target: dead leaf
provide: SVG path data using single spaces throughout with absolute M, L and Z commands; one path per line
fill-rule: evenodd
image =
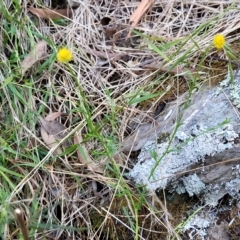
M 50 149 L 55 148 L 57 149 L 55 151 L 55 153 L 59 155 L 60 154 L 63 152 L 60 147 L 56 148 L 57 146 L 58 144 L 56 141 L 56 140 L 53 135 L 49 135 L 46 130 L 42 127 L 41 128 L 41 135 L 43 140 Z
M 54 120 L 63 114 L 60 112 L 53 112 L 49 114 L 45 117 L 45 120 L 49 121 L 53 121 Z
M 57 121 L 55 119 L 61 115 L 63 113 L 57 112 L 52 112 L 54 113 L 50 113 L 44 120 L 41 116 L 39 119 L 42 125 L 41 128 L 41 135 L 45 143 L 51 148 L 53 148 L 57 146 L 58 145 L 58 141 L 56 140 L 61 140 L 67 136 L 68 135 L 68 131 L 67 131 L 65 126 Z M 71 141 L 67 139 L 68 140 L 63 141 L 62 144 L 63 146 L 68 147 L 71 145 Z M 63 151 L 59 148 L 56 150 L 58 154 L 59 154 Z
M 55 139 L 61 140 L 62 139 L 68 135 L 68 133 L 65 126 L 57 121 L 56 120 L 48 121 L 40 117 L 40 121 L 45 130 L 47 131 L 49 135 L 53 135 Z
M 22 62 L 21 65 L 22 75 L 24 75 L 27 70 L 34 65 L 37 61 L 41 59 L 46 55 L 47 51 L 47 42 L 43 41 L 39 41 L 31 52 L 25 58 Z
M 80 152 L 79 148 L 77 151 L 77 154 L 80 162 L 88 167 L 89 170 L 93 172 L 102 173 L 104 172 L 103 167 L 105 163 L 105 161 L 103 161 L 99 163 L 93 161 L 89 155 L 87 150 L 82 142 L 83 142 L 82 136 L 80 131 L 78 132 L 76 132 L 74 136 L 74 144 L 80 145 L 81 144 L 82 151 Z
M 64 9 L 60 9 L 54 10 L 47 8 L 36 8 L 30 7 L 28 10 L 33 14 L 39 16 L 41 18 L 46 19 L 50 19 L 67 18 L 65 17 L 70 18 L 72 15 L 72 10 L 70 8 Z
M 153 5 L 154 1 L 155 0 L 142 0 L 140 4 L 139 4 L 137 8 L 132 15 L 131 14 L 130 21 L 131 27 L 135 27 L 139 22 L 140 20 L 150 7 Z M 127 40 L 131 35 L 131 31 L 130 31 L 127 36 Z

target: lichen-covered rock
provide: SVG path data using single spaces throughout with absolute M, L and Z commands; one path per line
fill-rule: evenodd
M 222 85 L 222 87 L 201 91 L 191 98 L 191 102 L 185 102 L 169 104 L 165 111 L 167 115 L 161 115 L 157 120 L 158 123 L 155 131 L 158 137 L 166 133 L 170 134 L 169 140 L 159 144 L 151 139 L 156 139 L 156 135 L 151 134 L 142 149 L 136 164 L 129 174 L 137 183 L 144 184 L 149 190 L 166 189 L 166 188 L 179 193 L 188 192 L 190 196 L 194 194 L 199 196 L 203 196 L 206 202 L 216 206 L 218 200 L 227 193 L 236 198 L 240 197 L 234 190 L 239 188 L 235 185 L 240 181 L 240 174 L 236 174 L 236 169 L 240 148 L 238 143 L 240 128 L 240 123 L 238 113 L 238 109 L 234 107 L 233 103 L 237 105 L 236 94 L 240 93 L 240 76 L 237 76 L 233 83 L 227 78 Z M 140 146 L 143 142 L 142 138 L 137 144 L 132 143 L 133 149 Z M 138 132 L 141 137 L 141 127 Z

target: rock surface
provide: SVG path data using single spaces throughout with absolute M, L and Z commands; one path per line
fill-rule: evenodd
M 217 88 L 202 90 L 190 97 L 185 95 L 180 98 L 176 102 L 170 103 L 156 121 L 155 126 L 148 124 L 141 126 L 135 134 L 129 141 L 123 148 L 125 151 L 142 149 L 138 158 L 138 162 L 130 172 L 129 177 L 133 178 L 135 182 L 146 185 L 147 189 L 152 191 L 166 189 L 180 193 L 188 192 L 190 196 L 194 195 L 201 196 L 207 204 L 216 205 L 219 199 L 228 193 L 234 198 L 240 199 L 240 195 L 238 192 L 240 189 L 240 160 L 239 156 L 240 150 L 239 139 L 240 125 L 238 108 L 240 105 L 240 75 L 236 74 L 234 82 L 228 76 Z M 158 143 L 156 139 L 169 134 L 168 140 Z

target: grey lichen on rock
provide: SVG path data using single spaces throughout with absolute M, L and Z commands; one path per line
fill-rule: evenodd
M 149 189 L 153 190 L 166 187 L 168 182 L 172 179 L 174 174 L 183 172 L 191 165 L 200 161 L 204 161 L 205 155 L 212 156 L 217 153 L 222 152 L 225 150 L 233 147 L 233 139 L 238 136 L 233 130 L 232 125 L 226 124 L 214 130 L 207 130 L 199 126 L 198 131 L 194 125 L 193 130 L 195 137 L 191 136 L 191 134 L 187 135 L 180 131 L 180 133 L 176 135 L 173 143 L 168 148 L 168 143 L 164 143 L 155 145 L 154 142 L 149 142 L 140 153 L 138 162 L 129 174 L 140 183 L 146 184 Z M 193 193 L 197 193 L 199 186 L 194 184 L 194 181 L 183 181 L 186 182 L 185 187 L 189 189 L 191 188 Z M 156 159 L 152 158 L 150 153 L 155 151 L 159 159 Z M 156 165 L 158 160 L 161 161 L 160 162 L 150 177 L 151 171 Z M 160 157 L 166 154 L 161 160 Z M 180 142 L 184 139 L 186 142 Z M 194 192 L 194 185 L 196 189 Z M 183 134 L 184 138 L 182 138 Z
M 207 235 L 207 230 L 206 230 L 210 225 L 210 218 L 209 220 L 205 217 L 203 217 L 199 215 L 196 215 L 190 219 L 184 227 L 183 229 L 184 233 L 185 231 L 189 231 L 193 232 L 195 236 L 199 236 L 203 238 L 201 239 L 206 239 L 203 237 Z
M 189 195 L 189 196 L 193 196 L 194 194 L 199 195 L 203 190 L 205 187 L 205 185 L 201 180 L 196 174 L 192 174 L 192 175 L 184 177 L 182 177 L 182 180 L 184 184 L 185 188 Z
M 173 134 L 172 141 L 164 142 L 159 144 L 152 140 L 154 136 L 147 142 L 141 150 L 137 163 L 129 174 L 136 182 L 145 185 L 150 190 L 170 189 L 181 193 L 185 191 L 191 195 L 195 194 L 203 197 L 207 203 L 216 204 L 222 195 L 228 193 L 233 196 L 238 197 L 229 186 L 232 181 L 239 181 L 239 175 L 233 174 L 233 169 L 237 162 L 232 160 L 227 164 L 221 164 L 222 161 L 239 156 L 240 149 L 236 139 L 238 139 L 240 130 L 238 111 L 233 105 L 234 103 L 238 108 L 240 101 L 240 76 L 238 76 L 232 84 L 229 78 L 225 80 L 220 87 L 208 90 L 203 90 L 192 97 L 191 102 L 187 108 L 174 104 L 168 106 L 166 112 L 172 111 L 173 114 L 165 121 L 163 116 L 157 120 L 160 127 L 156 131 L 159 136 L 163 132 Z M 216 193 L 217 188 L 221 194 L 212 197 L 211 193 Z M 181 124 L 178 124 L 178 119 L 180 119 Z M 239 99 L 236 97 L 239 93 Z M 199 171 L 195 171 L 196 167 Z
M 230 98 L 230 99 L 232 103 L 235 107 L 240 108 L 240 89 L 239 85 L 231 79 L 230 75 L 228 75 L 225 80 L 223 80 L 220 84 L 219 90 L 226 89 Z M 235 73 L 237 73 L 236 71 Z

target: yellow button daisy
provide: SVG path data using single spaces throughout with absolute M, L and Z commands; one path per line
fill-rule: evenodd
M 57 60 L 62 63 L 66 63 L 71 61 L 72 59 L 73 61 L 73 56 L 70 50 L 65 47 L 63 47 L 59 49 L 57 55 Z
M 223 48 L 225 44 L 225 38 L 224 36 L 220 34 L 217 34 L 214 36 L 213 43 L 216 49 L 217 48 L 219 50 Z

